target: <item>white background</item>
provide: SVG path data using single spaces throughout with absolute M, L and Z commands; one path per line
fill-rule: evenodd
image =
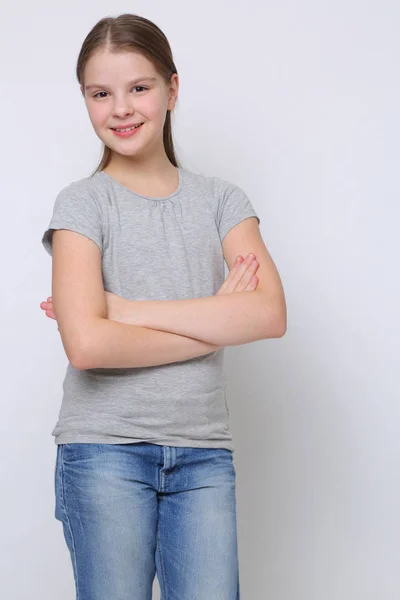
M 53 475 L 56 447 L 50 433 L 57 420 L 67 360 L 55 325 L 38 306 L 51 292 L 51 259 L 40 243 L 59 190 L 72 181 L 90 175 L 100 159 L 101 143 L 93 132 L 75 76 L 75 63 L 83 39 L 98 19 L 131 11 L 155 21 L 169 38 L 180 78 L 180 96 L 173 122 L 177 154 L 185 168 L 230 180 L 245 189 L 261 219 L 261 233 L 282 277 L 288 308 L 288 330 L 284 337 L 226 349 L 225 356 L 237 478 L 241 600 L 397 600 L 400 596 L 399 380 L 395 368 L 399 366 L 399 105 L 399 4 L 394 0 L 213 1 L 69 2 L 10 3 L 3 7 L 1 25 L 1 193 L 3 216 L 1 243 L 2 386 L 1 453 L 1 592 L 7 600 L 71 600 L 74 596 L 72 568 L 59 521 L 54 520 Z

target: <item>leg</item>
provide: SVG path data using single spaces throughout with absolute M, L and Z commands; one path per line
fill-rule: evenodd
M 66 444 L 58 446 L 55 479 L 56 501 L 56 518 L 62 522 L 66 541 L 71 555 L 78 600 L 151 600 L 153 582 L 155 574 L 155 559 L 157 520 L 157 490 L 152 487 L 153 474 L 150 461 L 143 459 L 146 450 L 143 446 L 135 448 L 136 444 L 128 445 L 98 444 Z
M 163 491 L 159 495 L 159 508 L 158 541 L 156 562 L 159 581 L 163 600 L 239 600 L 239 584 L 236 509 L 235 484 L 236 475 L 231 451 L 224 449 L 175 448 L 175 461 L 164 475 Z

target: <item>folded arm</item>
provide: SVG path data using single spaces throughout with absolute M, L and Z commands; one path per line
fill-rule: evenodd
M 104 368 L 147 367 L 183 361 L 210 353 L 220 348 L 220 347 L 187 337 L 133 325 L 128 325 L 102 318 L 95 318 L 90 324 L 85 342 L 87 346 L 82 345 L 80 352 L 74 359 L 73 366 L 79 369 Z
M 235 226 L 223 239 L 224 257 L 230 269 L 237 254 L 247 255 L 252 250 L 259 261 L 258 278 L 258 289 L 252 292 L 240 292 L 211 297 L 168 301 L 130 301 L 130 320 L 135 322 L 115 322 L 107 319 L 107 309 L 101 269 L 101 254 L 96 244 L 84 236 L 70 230 L 55 230 L 53 237 L 53 256 L 52 291 L 53 303 L 65 351 L 71 363 L 78 369 L 147 366 L 173 362 L 209 353 L 224 346 L 241 344 L 270 337 L 281 337 L 286 329 L 286 309 L 282 286 L 276 268 L 262 240 L 256 219 L 249 218 Z
M 224 256 L 229 269 L 231 269 L 235 258 L 239 254 L 245 256 L 251 252 L 255 253 L 259 266 L 257 274 L 259 281 L 256 291 L 249 292 L 240 292 L 209 297 L 179 300 L 132 301 L 127 299 L 123 304 L 122 322 L 192 337 L 208 343 L 227 346 L 244 344 L 258 340 L 283 336 L 286 330 L 286 306 L 282 284 L 276 267 L 262 239 L 256 219 L 252 217 L 244 220 L 229 231 L 222 241 Z
M 131 301 L 127 299 L 121 322 L 192 337 L 207 343 L 223 346 L 230 346 L 244 344 L 254 341 L 271 337 L 279 337 L 281 327 L 273 306 L 269 307 L 267 299 L 263 293 L 257 290 L 250 292 L 238 292 L 217 296 L 179 300 Z
M 107 319 L 107 308 L 101 272 L 101 254 L 96 244 L 84 236 L 70 230 L 57 230 L 53 232 L 52 253 L 52 302 L 65 352 L 71 364 L 78 369 L 101 368 L 124 368 L 153 366 L 186 360 L 207 354 L 219 349 L 219 346 L 187 337 L 143 327 L 120 323 Z

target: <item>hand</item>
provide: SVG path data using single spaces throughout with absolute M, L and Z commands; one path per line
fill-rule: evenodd
M 125 299 L 122 297 L 110 292 L 105 291 L 106 302 L 107 306 L 107 318 L 111 320 L 118 321 L 122 322 L 123 306 Z M 40 306 L 45 312 L 48 317 L 56 320 L 52 302 L 52 298 L 51 296 L 47 298 L 47 301 L 43 301 Z
M 258 284 L 258 278 L 255 273 L 259 266 L 254 255 L 253 259 L 249 253 L 245 260 L 239 255 L 236 259 L 227 277 L 216 295 L 221 295 L 234 292 L 247 291 L 254 291 Z
M 56 319 L 52 304 L 52 297 L 48 297 L 46 301 L 41 302 L 40 307 L 41 309 L 45 310 L 46 316 L 50 317 L 48 318 Z

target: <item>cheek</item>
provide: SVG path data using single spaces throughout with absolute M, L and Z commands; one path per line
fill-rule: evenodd
M 167 99 L 163 95 L 156 93 L 153 94 L 146 97 L 148 98 L 143 98 L 143 102 L 141 104 L 137 103 L 137 110 L 150 119 L 156 121 L 160 121 L 164 119 L 167 108 Z
M 108 120 L 109 116 L 109 110 L 105 104 L 101 105 L 99 104 L 97 105 L 93 105 L 89 108 L 88 113 L 89 111 L 89 117 L 94 127 L 102 126 Z

